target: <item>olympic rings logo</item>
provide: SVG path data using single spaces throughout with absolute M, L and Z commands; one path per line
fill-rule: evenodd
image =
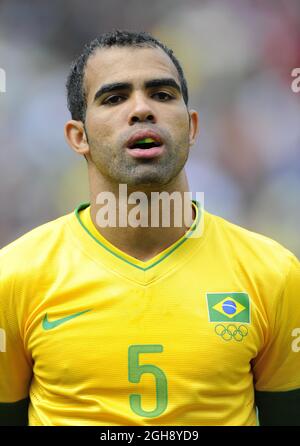
M 217 335 L 222 337 L 225 341 L 229 341 L 233 339 L 238 342 L 241 342 L 248 334 L 248 330 L 246 326 L 241 324 L 238 328 L 235 324 L 229 324 L 226 328 L 223 324 L 219 324 L 215 326 L 215 331 Z

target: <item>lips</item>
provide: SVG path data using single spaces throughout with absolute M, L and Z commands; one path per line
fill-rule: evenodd
M 130 149 L 137 149 L 148 150 L 152 148 L 153 147 L 158 147 L 162 145 L 163 143 L 162 139 L 159 134 L 153 131 L 147 130 L 143 131 L 139 131 L 132 135 L 130 139 L 126 142 L 126 147 Z

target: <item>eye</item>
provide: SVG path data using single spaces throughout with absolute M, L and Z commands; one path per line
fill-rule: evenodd
M 119 103 L 123 100 L 126 99 L 122 96 L 118 95 L 114 95 L 107 98 L 103 101 L 103 104 L 115 105 Z
M 170 100 L 174 99 L 174 95 L 173 97 L 171 94 L 164 92 L 160 91 L 162 92 L 158 92 L 152 95 L 152 97 L 158 97 L 159 100 L 164 102 Z

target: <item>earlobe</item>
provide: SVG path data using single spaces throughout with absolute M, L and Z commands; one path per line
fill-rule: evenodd
M 84 126 L 82 122 L 74 120 L 69 120 L 65 125 L 64 132 L 66 140 L 70 147 L 77 153 L 83 155 L 87 155 L 89 152 L 89 147 Z

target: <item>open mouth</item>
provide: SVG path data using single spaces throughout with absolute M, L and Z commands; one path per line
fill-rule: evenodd
M 138 140 L 133 143 L 130 146 L 129 144 L 129 149 L 141 149 L 145 150 L 150 149 L 154 147 L 160 147 L 162 144 L 159 142 L 151 138 L 143 138 L 145 139 Z

